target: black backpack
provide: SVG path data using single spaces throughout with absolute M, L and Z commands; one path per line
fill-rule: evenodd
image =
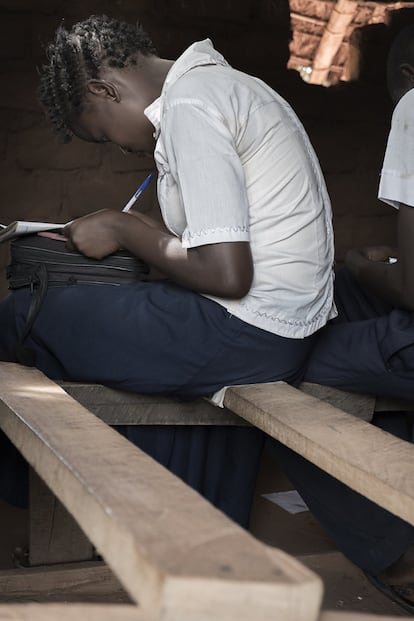
M 7 268 L 7 277 L 10 289 L 17 289 L 23 287 L 30 287 L 32 294 L 32 299 L 24 328 L 19 340 L 17 355 L 19 362 L 28 366 L 34 366 L 34 357 L 32 352 L 24 347 L 24 342 L 31 330 L 47 291 L 48 287 L 82 285 L 111 285 L 116 286 L 147 279 L 149 268 L 145 263 L 126 251 L 119 251 L 100 260 L 88 258 L 76 251 L 71 251 L 67 249 L 64 241 L 53 239 L 35 234 L 30 234 L 14 239 L 11 243 L 11 261 Z

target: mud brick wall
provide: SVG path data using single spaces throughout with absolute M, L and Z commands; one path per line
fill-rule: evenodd
M 102 13 L 131 20 L 138 19 L 151 34 L 161 56 L 175 58 L 193 41 L 209 36 L 233 66 L 257 75 L 280 90 L 298 112 L 311 137 L 325 173 L 334 211 L 338 262 L 342 261 L 346 251 L 350 246 L 373 243 L 391 243 L 394 239 L 394 213 L 376 200 L 378 178 L 390 119 L 391 109 L 383 84 L 364 82 L 327 89 L 307 85 L 301 81 L 296 72 L 286 70 L 289 53 L 290 25 L 288 0 L 55 0 L 0 0 L 0 70 L 2 82 L 0 98 L 0 222 L 7 224 L 16 219 L 46 220 L 63 222 L 103 207 L 121 208 L 153 165 L 153 160 L 132 155 L 124 156 L 114 145 L 94 145 L 75 140 L 69 145 L 59 145 L 44 119 L 36 98 L 37 68 L 44 60 L 44 48 L 62 19 L 69 25 L 94 13 Z M 6 293 L 5 266 L 8 261 L 8 246 L 0 246 L 0 297 Z M 140 209 L 148 210 L 156 203 L 154 182 L 140 200 Z

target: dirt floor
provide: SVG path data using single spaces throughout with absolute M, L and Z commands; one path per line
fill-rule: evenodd
M 405 617 L 409 615 L 375 589 L 367 580 L 362 572 L 345 558 L 335 547 L 331 540 L 326 536 L 307 510 L 293 515 L 262 495 L 292 489 L 291 485 L 268 459 L 264 458 L 258 481 L 251 519 L 251 532 L 266 543 L 281 548 L 299 559 L 306 565 L 320 575 L 324 581 L 325 589 L 323 608 L 333 610 L 355 611 Z M 1 594 L 1 585 L 6 572 L 12 571 L 15 580 L 22 571 L 21 584 L 25 584 L 25 569 L 18 567 L 20 555 L 28 547 L 28 512 L 0 503 L 0 522 L 2 526 L 0 533 L 0 601 L 128 601 L 128 597 L 122 591 L 116 581 L 106 576 L 100 584 L 85 586 L 70 585 L 56 590 L 41 587 L 39 591 L 24 595 L 24 588 L 16 596 Z M 62 585 L 70 584 L 62 580 Z M 39 580 L 40 572 L 35 578 Z M 63 576 L 65 568 L 61 568 Z

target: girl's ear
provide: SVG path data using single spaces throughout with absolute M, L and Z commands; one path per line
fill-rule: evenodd
M 87 88 L 88 92 L 95 96 L 110 100 L 112 101 L 119 102 L 121 98 L 118 90 L 116 86 L 111 82 L 104 80 L 96 79 L 92 79 L 87 82 Z

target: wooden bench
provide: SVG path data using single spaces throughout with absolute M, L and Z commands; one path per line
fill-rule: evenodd
M 347 393 L 340 390 L 304 383 L 299 390 L 282 382 L 232 387 L 225 389 L 223 399 L 224 408 L 218 408 L 203 400 L 187 403 L 178 403 L 165 398 L 128 394 L 102 387 L 63 382 L 62 387 L 92 412 L 109 424 L 251 424 L 261 429 L 350 487 L 391 512 L 414 525 L 414 447 L 368 423 L 375 411 L 389 409 L 414 411 L 414 403 Z
M 201 399 L 190 402 L 179 402 L 163 397 L 134 394 L 109 388 L 101 385 L 69 382 L 59 382 L 60 386 L 80 403 L 109 425 L 251 425 L 248 421 L 226 408 L 215 407 L 209 400 Z M 29 561 L 32 566 L 92 559 L 94 555 L 93 547 L 72 518 L 38 476 L 31 470 L 30 493 L 30 538 Z M 333 388 L 303 382 L 300 388 L 302 392 L 313 396 L 363 420 L 370 421 L 379 402 L 371 395 L 354 394 Z
M 0 605 L 0 621 L 100 621 L 150 621 L 152 620 L 136 607 L 128 605 L 96 604 L 30 604 L 26 605 L 10 604 L 8 605 Z M 318 621 L 401 621 L 401 616 L 396 617 L 347 612 L 328 612 L 321 613 Z M 210 621 L 216 621 L 212 617 Z
M 267 621 L 272 618 L 282 618 L 287 621 L 317 621 L 323 591 L 320 579 L 300 563 L 281 551 L 264 545 L 217 510 L 198 494 L 87 410 L 39 371 L 4 362 L 0 366 L 0 426 L 41 478 L 71 514 L 115 574 L 129 595 L 149 621 L 160 619 L 164 621 Z
M 143 621 L 161 618 L 197 621 L 205 619 L 266 619 L 283 611 L 283 620 L 319 619 L 321 588 L 316 576 L 288 556 L 257 542 L 181 482 L 111 429 L 38 371 L 6 363 L 0 363 L 0 425 L 51 490 L 62 502 L 112 569 L 134 601 L 140 603 L 139 616 L 132 617 Z M 88 393 L 88 407 L 109 422 L 119 424 L 131 423 L 130 398 L 136 411 L 134 415 L 137 422 L 169 424 L 177 417 L 175 424 L 207 424 L 221 416 L 229 424 L 254 424 L 348 485 L 414 525 L 414 457 L 412 446 L 309 394 L 281 383 L 228 388 L 223 396 L 225 411 L 203 401 L 198 404 L 176 404 L 168 400 L 111 392 L 118 406 L 115 420 L 109 414 L 107 389 L 63 384 L 67 391 Z M 371 620 L 372 616 L 343 616 L 344 621 Z M 323 613 L 323 621 L 336 621 L 338 615 Z M 127 607 L 123 608 L 119 619 L 127 619 Z M 89 441 L 100 436 L 97 446 Z

